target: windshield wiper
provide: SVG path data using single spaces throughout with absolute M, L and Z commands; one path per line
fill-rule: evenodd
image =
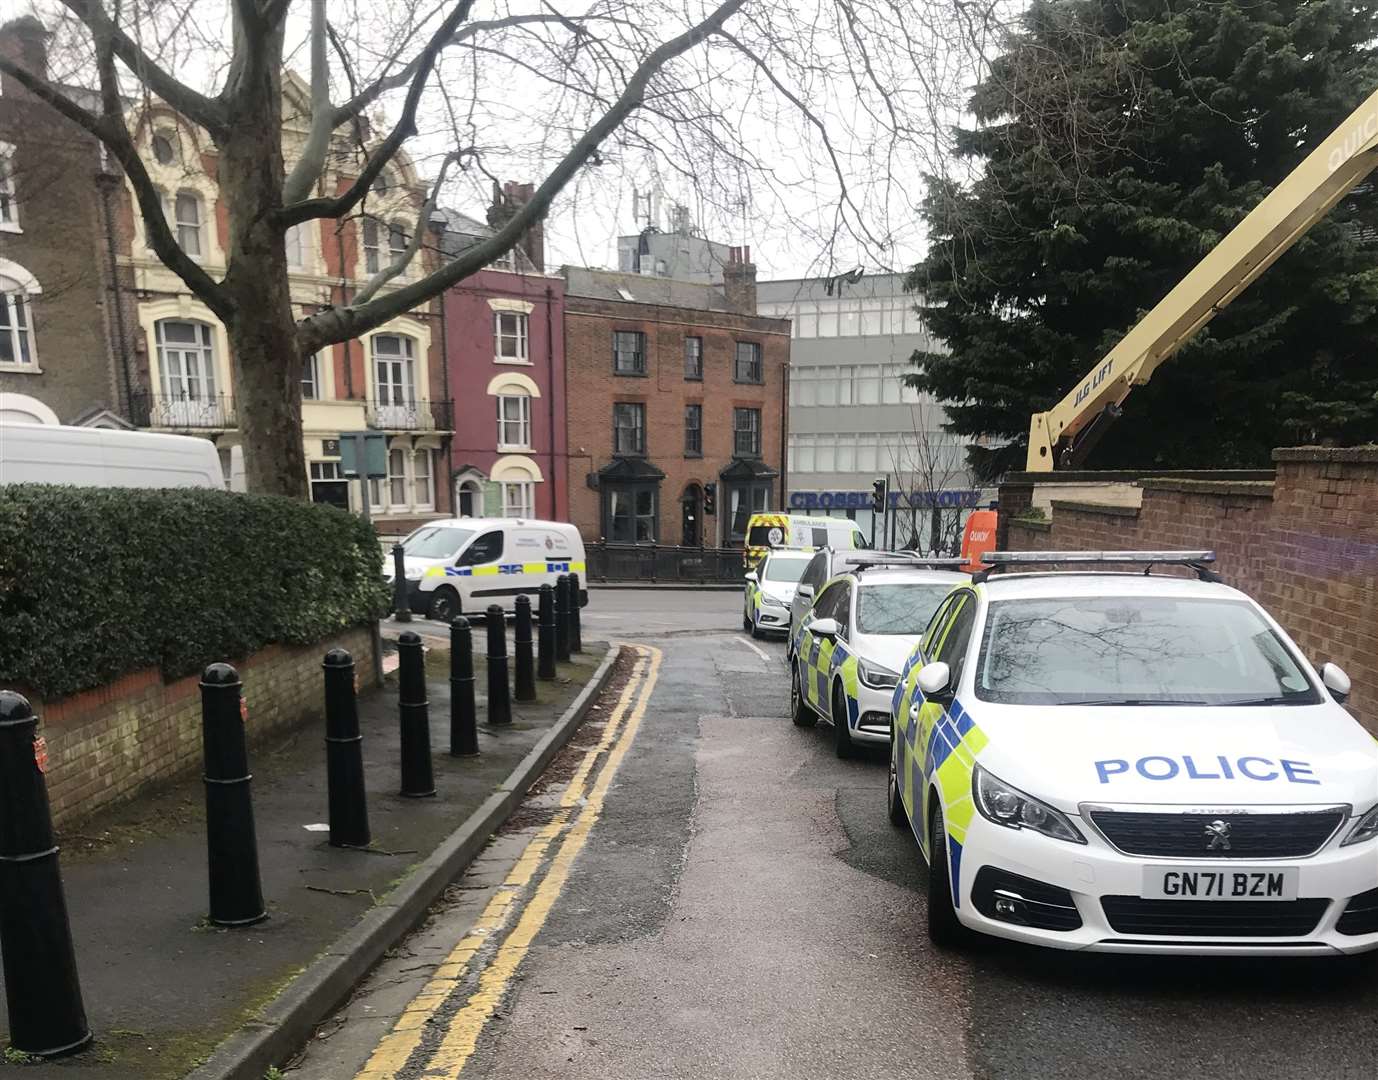
M 1133 698 L 1119 698 L 1117 699 L 1103 699 L 1084 701 L 1071 701 L 1059 703 L 1064 705 L 1081 706 L 1147 706 L 1162 705 L 1166 706 L 1207 705 L 1206 701 L 1190 699 L 1155 699 Z
M 1309 693 L 1304 692 L 1293 695 L 1278 695 L 1251 699 L 1231 700 L 1219 703 L 1226 706 L 1259 706 L 1317 704 Z

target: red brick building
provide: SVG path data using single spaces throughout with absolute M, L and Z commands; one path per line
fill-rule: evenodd
M 721 287 L 632 274 L 566 268 L 565 356 L 568 379 L 569 517 L 587 540 L 702 546 L 729 546 L 741 543 L 749 513 L 781 506 L 788 401 L 789 322 L 755 315 L 755 270 L 748 253 L 735 248 Z

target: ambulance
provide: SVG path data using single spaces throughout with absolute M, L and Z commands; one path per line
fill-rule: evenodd
M 809 552 L 825 547 L 843 550 L 865 548 L 870 546 L 859 526 L 852 520 L 842 517 L 792 515 L 780 513 L 755 513 L 748 520 L 743 553 L 744 568 L 749 572 L 770 549 L 784 547 Z

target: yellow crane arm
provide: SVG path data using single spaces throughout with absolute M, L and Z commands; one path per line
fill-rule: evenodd
M 1102 425 L 1119 415 L 1120 406 L 1134 386 L 1147 384 L 1155 370 L 1249 285 L 1378 165 L 1378 95 L 1376 91 L 1312 152 L 1233 229 L 1051 410 L 1031 416 L 1026 469 L 1035 473 L 1080 464 Z

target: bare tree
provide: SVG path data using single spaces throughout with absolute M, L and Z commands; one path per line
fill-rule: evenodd
M 836 246 L 872 251 L 884 262 L 906 260 L 895 248 L 895 223 L 916 221 L 919 176 L 939 167 L 948 130 L 1002 12 L 1000 0 L 689 0 L 394 0 L 386 5 L 334 0 L 45 0 L 64 15 L 57 33 L 70 50 L 70 79 L 41 76 L 4 57 L 0 69 L 103 143 L 128 178 L 149 248 L 226 325 L 250 490 L 302 496 L 307 486 L 301 434 L 301 360 L 320 348 L 357 337 L 426 302 L 509 251 L 560 195 L 598 185 L 600 167 L 641 154 L 694 189 L 704 204 L 741 218 L 764 200 L 816 237 L 819 262 L 831 263 Z M 292 310 L 284 237 L 291 227 L 320 219 L 343 222 L 366 214 L 373 186 L 403 155 L 434 168 L 406 247 L 352 298 L 297 319 Z M 143 118 L 160 102 L 206 134 L 215 148 L 217 197 L 229 213 L 224 275 L 217 278 L 180 248 L 142 154 Z M 448 259 L 422 252 L 430 214 L 444 191 L 479 190 L 516 163 L 543 177 L 531 199 L 490 235 Z M 288 63 L 310 69 L 310 127 L 303 145 L 283 149 L 283 72 Z M 74 94 L 68 82 L 84 80 L 98 92 Z
M 967 485 L 971 478 L 965 466 L 965 441 L 941 429 L 942 413 L 937 404 L 929 398 L 911 407 L 912 430 L 903 434 L 899 441 L 886 447 L 890 459 L 889 470 L 899 485 L 902 494 L 893 513 L 898 515 L 894 537 L 899 547 L 924 548 L 925 553 L 954 554 L 959 551 L 964 523 L 963 508 L 928 504 L 923 497 Z M 926 531 L 928 543 L 920 544 Z M 927 529 L 921 525 L 926 517 Z

